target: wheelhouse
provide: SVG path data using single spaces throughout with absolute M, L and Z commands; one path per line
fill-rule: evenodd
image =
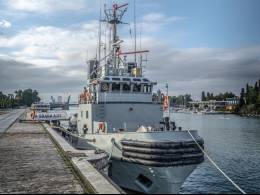
M 105 77 L 101 79 L 100 79 L 98 83 L 98 91 L 102 93 L 133 93 L 152 94 L 154 84 L 155 85 L 157 84 L 149 80 L 145 78 L 140 78 L 122 77 Z

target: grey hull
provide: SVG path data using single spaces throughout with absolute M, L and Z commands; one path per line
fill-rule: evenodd
M 162 168 L 154 167 L 150 167 L 119 161 L 114 159 L 110 168 L 110 176 L 114 182 L 123 188 L 142 193 L 149 194 L 175 194 L 179 193 L 181 187 L 184 182 L 188 176 L 192 173 L 194 169 L 196 169 L 197 165 L 182 166 L 176 167 L 166 167 Z
M 190 165 L 178 166 L 157 167 L 151 166 L 147 166 L 140 164 L 122 161 L 123 158 L 122 153 L 118 148 L 114 147 L 111 140 L 115 140 L 116 143 L 121 143 L 121 140 L 127 138 L 131 140 L 137 139 L 149 141 L 176 140 L 180 140 L 191 141 L 191 138 L 187 136 L 187 132 L 183 131 L 181 132 L 147 133 L 133 133 L 111 134 L 96 134 L 98 135 L 91 134 L 80 137 L 80 136 L 73 134 L 69 132 L 66 132 L 66 136 L 74 146 L 79 149 L 92 149 L 96 148 L 101 149 L 105 151 L 109 154 L 111 154 L 112 160 L 112 164 L 110 168 L 109 174 L 110 176 L 116 184 L 123 188 L 138 192 L 149 194 L 174 194 L 178 193 L 182 185 L 186 179 L 196 168 L 199 163 Z M 193 135 L 199 140 L 200 138 L 197 133 L 197 131 L 192 131 Z

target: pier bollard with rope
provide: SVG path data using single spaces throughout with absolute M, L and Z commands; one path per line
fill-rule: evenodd
M 199 144 L 191 133 L 189 129 L 188 132 L 191 137 L 196 144 L 199 148 L 204 154 L 216 169 L 231 183 L 240 193 L 245 194 L 247 193 L 239 187 L 225 172 L 221 170 L 219 166 L 214 162 L 206 152 Z

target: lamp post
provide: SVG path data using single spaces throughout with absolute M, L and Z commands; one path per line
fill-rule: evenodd
M 170 119 L 170 106 L 169 93 L 169 86 L 167 81 L 166 85 L 166 89 L 167 91 L 166 96 L 168 99 L 168 113 Z

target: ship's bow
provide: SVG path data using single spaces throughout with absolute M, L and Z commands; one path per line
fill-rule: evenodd
M 181 132 L 172 132 L 149 134 L 140 134 L 138 137 L 134 138 L 133 134 L 130 136 L 125 136 L 125 138 L 120 141 L 122 156 L 121 158 L 114 158 L 112 165 L 110 168 L 110 175 L 113 180 L 122 187 L 128 189 L 139 192 L 156 194 L 159 193 L 178 193 L 182 185 L 186 179 L 198 165 L 204 161 L 204 156 L 197 144 L 199 144 L 203 149 L 204 143 L 203 139 L 198 136 L 197 131 L 191 131 L 197 142 L 197 143 L 193 141 L 188 131 L 183 131 Z

